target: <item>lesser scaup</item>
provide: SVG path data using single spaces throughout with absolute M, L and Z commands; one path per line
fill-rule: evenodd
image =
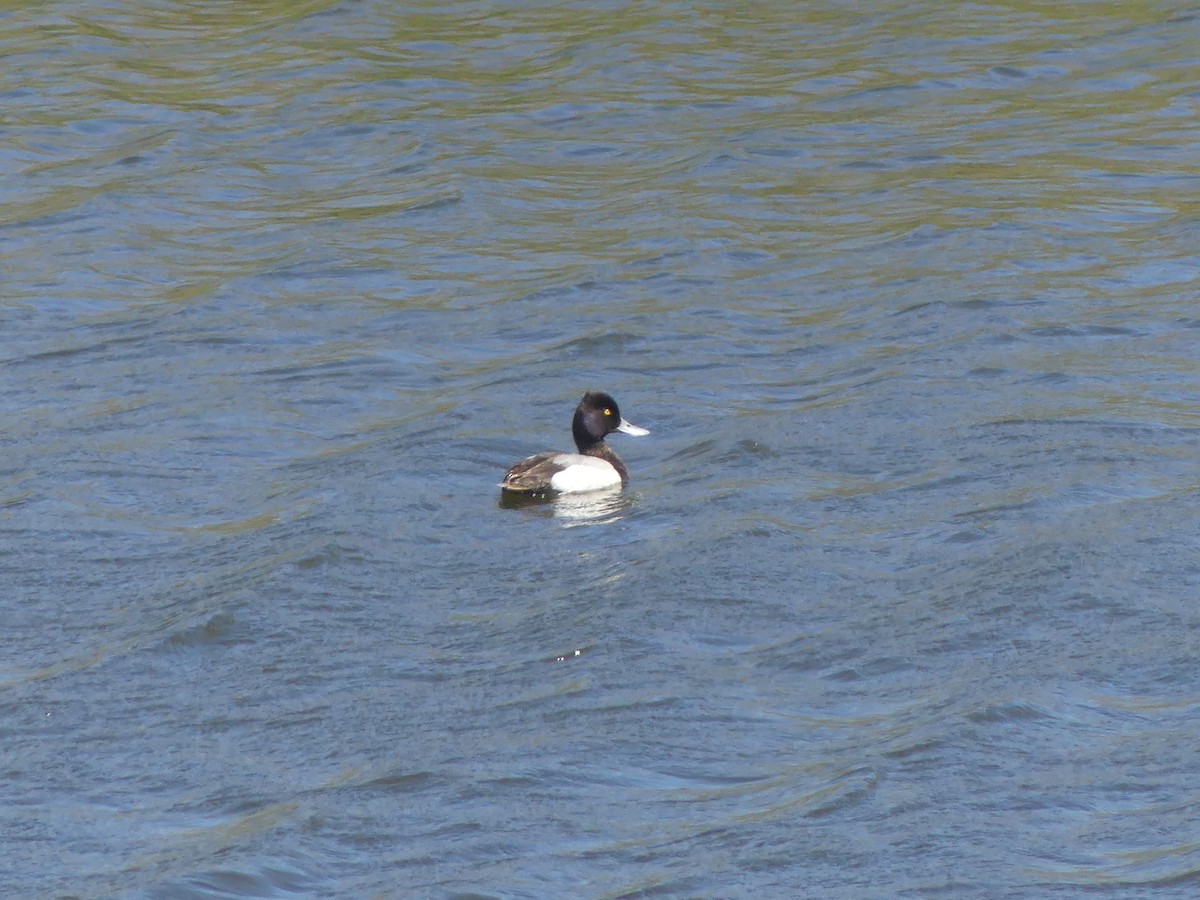
M 572 431 L 578 453 L 550 451 L 531 456 L 516 464 L 507 472 L 500 486 L 504 491 L 528 496 L 601 490 L 628 482 L 628 472 L 624 464 L 604 442 L 605 436 L 615 431 L 638 436 L 649 434 L 647 430 L 633 425 L 622 418 L 616 403 L 609 394 L 601 392 L 587 392 L 574 412 Z

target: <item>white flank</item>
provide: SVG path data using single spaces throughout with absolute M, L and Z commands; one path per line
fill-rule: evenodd
M 599 490 L 620 484 L 621 479 L 615 468 L 605 461 L 579 455 L 571 455 L 571 462 L 551 477 L 550 484 L 553 489 L 562 493 L 572 493 Z

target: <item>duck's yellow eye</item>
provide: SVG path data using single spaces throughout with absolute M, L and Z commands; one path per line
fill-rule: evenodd
M 606 417 L 611 416 L 613 415 L 612 410 L 609 408 L 604 408 L 603 413 Z

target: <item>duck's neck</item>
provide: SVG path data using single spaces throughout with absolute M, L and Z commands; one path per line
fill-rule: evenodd
M 588 430 L 582 417 L 578 413 L 572 423 L 572 433 L 574 441 L 578 450 L 582 454 L 588 454 L 590 448 L 598 444 L 603 445 L 603 440 L 602 436 L 598 441 Z

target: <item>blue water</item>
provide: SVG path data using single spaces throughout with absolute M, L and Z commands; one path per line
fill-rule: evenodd
M 1200 423 L 1195 55 L 1200 19 L 1168 4 L 1027 8 L 892 5 L 718 9 L 688 4 L 566 6 L 340 3 L 150 6 L 91 1 L 1 12 L 0 130 L 0 447 L 0 895 L 19 897 L 806 897 L 1194 895 L 1200 876 L 1197 463 Z M 496 484 L 514 460 L 570 443 L 570 414 L 584 389 L 608 389 L 649 437 L 610 439 L 633 473 L 622 494 L 505 508 Z

